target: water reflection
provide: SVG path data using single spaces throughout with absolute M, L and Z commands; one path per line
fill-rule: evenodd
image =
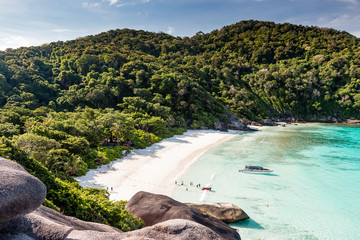
M 264 229 L 264 227 L 263 227 L 258 223 L 254 220 L 250 218 L 249 219 L 240 221 L 233 223 L 229 224 L 231 227 L 240 228 L 258 229 Z
M 273 176 L 280 176 L 278 174 L 272 173 L 246 173 L 246 172 L 243 174 L 255 175 L 253 176 L 258 175 Z

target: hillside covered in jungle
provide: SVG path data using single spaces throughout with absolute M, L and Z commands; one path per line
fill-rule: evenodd
M 194 127 L 211 124 L 225 112 L 230 111 L 241 117 L 252 119 L 259 119 L 267 117 L 291 116 L 305 119 L 316 115 L 320 117 L 329 116 L 343 118 L 358 117 L 360 100 L 359 89 L 359 39 L 347 33 L 329 29 L 254 21 L 243 21 L 206 34 L 200 32 L 191 38 L 174 37 L 166 34 L 131 30 L 115 30 L 66 42 L 58 42 L 38 47 L 22 48 L 0 52 L 0 106 L 7 108 L 17 106 L 32 109 L 43 106 L 59 111 L 88 107 L 97 109 L 112 108 L 130 112 L 134 110 L 163 118 L 171 126 L 183 126 L 185 121 L 190 120 Z
M 48 188 L 46 205 L 64 213 L 85 220 L 106 223 L 126 231 L 142 227 L 141 221 L 130 216 L 124 209 L 124 202 L 114 203 L 108 200 L 108 194 L 105 190 L 81 188 L 72 176 L 85 174 L 87 170 L 120 157 L 131 148 L 143 148 L 175 134 L 180 134 L 188 128 L 212 127 L 217 120 L 226 121 L 226 115 L 232 113 L 241 118 L 260 121 L 266 118 L 290 118 L 295 120 L 360 118 L 360 39 L 349 34 L 331 29 L 250 20 L 240 22 L 206 34 L 201 32 L 192 37 L 176 37 L 163 33 L 156 33 L 126 29 L 110 31 L 65 42 L 56 42 L 39 46 L 0 51 L 0 155 L 18 162 L 43 182 Z

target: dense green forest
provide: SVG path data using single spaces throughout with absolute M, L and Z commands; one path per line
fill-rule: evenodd
M 347 33 L 325 28 L 300 26 L 250 20 L 237 23 L 206 34 L 200 32 L 192 37 L 175 37 L 162 33 L 155 33 L 125 29 L 111 31 L 66 42 L 57 42 L 35 47 L 0 50 L 0 155 L 17 161 L 46 184 L 48 191 L 46 205 L 78 218 L 110 224 L 126 231 L 141 227 L 143 223 L 126 213 L 123 202 L 112 203 L 108 199 L 108 194 L 105 190 L 81 188 L 70 176 L 85 174 L 87 170 L 121 157 L 124 151 L 129 151 L 131 147 L 143 148 L 175 134 L 180 134 L 188 128 L 211 127 L 218 120 L 226 122 L 226 114 L 233 113 L 239 117 L 254 120 L 262 120 L 266 118 L 288 118 L 299 120 L 360 118 L 360 40 Z
M 8 108 L 15 106 L 33 109 L 42 106 L 46 106 L 57 111 L 72 111 L 86 106 L 92 108 L 113 108 L 128 112 L 136 111 L 163 118 L 171 126 L 184 126 L 187 120 L 190 126 L 210 125 L 226 111 L 231 111 L 240 117 L 252 119 L 261 119 L 267 117 L 290 116 L 301 119 L 330 116 L 339 118 L 358 117 L 360 100 L 359 89 L 360 70 L 359 39 L 347 33 L 329 29 L 254 21 L 243 21 L 206 34 L 200 32 L 191 38 L 172 37 L 168 34 L 129 30 L 115 30 L 66 42 L 58 42 L 36 47 L 12 49 L 0 53 L 0 106 Z

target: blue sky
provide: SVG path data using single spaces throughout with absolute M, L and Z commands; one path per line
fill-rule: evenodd
M 297 24 L 312 26 L 328 27 L 346 31 L 360 38 L 360 0 L 0 0 L 0 50 L 25 46 L 39 45 L 60 40 L 65 41 L 114 29 L 128 28 L 133 29 L 140 29 L 155 32 L 165 32 L 177 36 L 192 36 L 199 31 L 206 33 L 240 21 L 249 19 L 271 21 L 278 23 L 287 22 Z

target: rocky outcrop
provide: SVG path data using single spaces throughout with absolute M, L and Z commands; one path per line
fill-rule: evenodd
M 353 124 L 358 124 L 359 125 L 360 124 L 360 120 L 354 119 L 346 119 L 346 123 Z
M 207 203 L 197 204 L 191 203 L 187 203 L 185 204 L 189 206 L 197 209 L 204 213 L 205 213 L 218 219 L 226 223 L 231 223 L 242 220 L 248 219 L 249 217 L 242 209 L 235 205 L 230 203 Z
M 156 240 L 160 239 L 165 240 L 170 240 L 174 239 L 183 240 L 195 239 L 199 240 L 218 239 L 224 239 L 209 228 L 192 221 L 180 219 L 171 220 L 163 222 L 138 230 L 124 233 L 117 229 L 106 225 L 88 222 L 71 217 L 65 216 L 51 209 L 42 206 L 35 211 L 20 218 L 8 221 L 0 224 L 0 240 L 44 240 L 104 240 L 132 240 L 139 239 Z
M 250 131 L 253 129 L 248 128 L 246 122 L 247 124 L 247 121 L 243 119 L 239 119 L 236 115 L 232 114 L 230 114 L 225 116 L 226 120 L 225 121 L 226 123 L 223 122 L 219 120 L 217 121 L 213 124 L 213 128 L 216 130 L 224 131 L 228 131 L 228 129 L 235 130 Z
M 93 231 L 72 231 L 66 239 L 69 240 L 81 239 L 88 240 L 94 239 L 99 240 L 116 240 L 120 239 L 129 240 L 136 240 L 140 239 L 153 240 L 171 240 L 175 239 L 180 240 L 223 240 L 223 238 L 209 228 L 195 222 L 187 220 L 178 219 L 174 219 L 163 222 L 138 230 L 120 234 L 108 233 L 101 233 Z
M 262 125 L 267 126 L 276 126 L 277 124 L 273 121 L 275 120 L 267 118 L 263 120 Z
M 22 166 L 14 162 L 0 157 L 0 222 L 8 221 L 22 216 L 33 211 L 39 207 L 43 202 L 46 196 L 46 188 L 44 184 L 36 178 L 26 172 Z
M 83 221 L 73 217 L 66 216 L 52 209 L 48 208 L 44 206 L 40 206 L 37 210 L 32 213 L 35 216 L 40 217 L 38 218 L 46 219 L 50 222 L 52 222 L 54 226 L 57 224 L 62 226 L 66 226 L 77 230 L 92 230 L 102 232 L 122 232 L 122 231 L 116 228 L 107 225 L 91 222 Z
M 267 118 L 263 120 L 264 124 L 272 124 L 273 122 L 271 119 Z
M 126 209 L 133 214 L 143 220 L 146 226 L 151 226 L 158 223 L 173 219 L 184 219 L 191 220 L 210 228 L 222 237 L 222 238 L 231 240 L 240 239 L 240 237 L 238 233 L 223 222 L 196 209 L 188 206 L 175 200 L 163 195 L 154 194 L 146 192 L 138 192 L 130 199 L 126 205 Z
M 180 219 L 173 219 L 175 220 L 170 220 L 156 224 L 150 227 L 148 227 L 129 233 L 129 236 L 133 237 L 143 237 L 155 239 L 167 239 L 169 240 L 176 239 L 191 240 L 189 239 L 198 240 L 207 240 L 212 239 L 216 240 L 225 239 L 219 235 L 209 228 L 197 223 L 193 221 L 186 220 Z M 138 239 L 140 238 L 133 238 Z
M 0 233 L 14 236 L 18 235 L 27 236 L 31 239 L 44 239 L 59 240 L 66 239 L 69 234 L 74 231 L 81 232 L 86 232 L 90 230 L 99 233 L 109 233 L 118 234 L 122 232 L 118 229 L 102 224 L 83 221 L 72 217 L 65 216 L 52 209 L 42 206 L 33 212 L 19 218 L 11 220 L 6 222 L 0 223 Z
M 57 224 L 48 219 L 43 218 L 35 213 L 31 213 L 16 219 L 11 220 L 6 222 L 0 223 L 0 233 L 3 234 L 14 235 L 12 236 L 21 235 L 26 236 L 31 239 L 47 239 L 60 240 L 65 238 L 72 229 L 71 227 L 64 225 Z
M 82 231 L 91 230 L 101 232 L 107 232 L 120 233 L 120 230 L 104 225 L 95 223 L 85 222 L 75 218 L 65 216 L 51 209 L 41 206 L 45 199 L 46 195 L 46 188 L 44 184 L 36 178 L 26 172 L 22 166 L 12 161 L 0 157 L 0 239 L 49 239 L 53 240 L 60 239 L 65 239 L 68 234 L 74 230 Z
M 262 126 L 262 124 L 258 122 L 254 121 L 252 121 L 251 124 L 251 126 Z
M 214 129 L 217 130 L 227 132 L 228 130 L 227 126 L 219 120 L 215 122 L 213 126 Z
M 228 124 L 228 128 L 234 130 L 249 130 L 246 125 L 242 122 L 240 120 L 237 116 L 233 114 L 228 114 L 230 115 L 227 115 Z

